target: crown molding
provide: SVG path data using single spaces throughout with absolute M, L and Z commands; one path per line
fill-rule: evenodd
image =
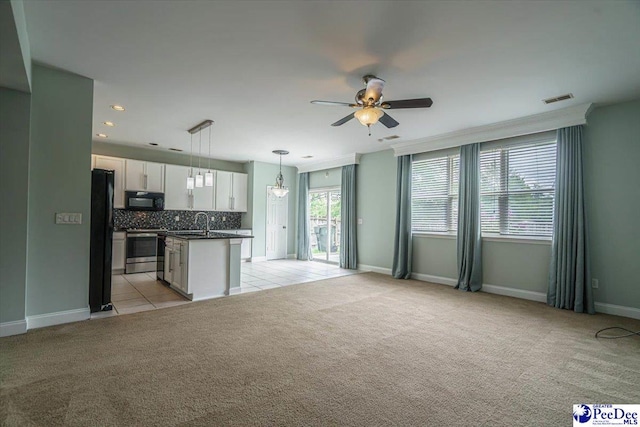
M 352 153 L 350 154 L 336 157 L 332 159 L 326 160 L 310 163 L 306 163 L 301 165 L 297 165 L 298 173 L 310 172 L 329 169 L 355 164 L 359 164 L 361 154 L 357 153 Z
M 592 108 L 593 104 L 589 103 L 510 120 L 461 130 L 411 141 L 403 142 L 391 145 L 396 156 L 421 153 L 454 147 L 474 143 L 490 141 L 553 130 L 565 127 L 586 124 L 586 117 Z

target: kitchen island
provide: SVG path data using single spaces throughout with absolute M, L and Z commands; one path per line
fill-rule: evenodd
M 164 273 L 164 280 L 174 289 L 188 298 L 194 301 L 207 299 L 229 295 L 238 291 L 240 287 L 241 251 L 242 238 L 254 238 L 250 236 L 215 232 L 177 232 L 167 231 L 158 234 L 165 236 Z

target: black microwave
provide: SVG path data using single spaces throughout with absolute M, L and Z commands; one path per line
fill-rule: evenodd
M 125 191 L 125 210 L 144 211 L 159 211 L 164 210 L 164 193 L 136 191 Z

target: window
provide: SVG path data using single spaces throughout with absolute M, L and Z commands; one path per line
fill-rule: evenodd
M 412 164 L 412 232 L 457 232 L 458 204 L 459 160 L 459 154 L 443 154 L 438 157 L 415 160 Z
M 517 235 L 524 236 L 552 236 L 553 208 L 555 189 L 556 142 L 548 141 L 541 142 L 483 149 L 481 153 L 481 217 L 483 234 Z

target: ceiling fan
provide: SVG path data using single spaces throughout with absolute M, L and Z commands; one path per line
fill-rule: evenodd
M 337 102 L 316 100 L 311 101 L 312 104 L 334 106 L 345 106 L 357 109 L 355 112 L 331 124 L 331 126 L 340 126 L 356 117 L 361 123 L 369 128 L 369 136 L 371 136 L 370 126 L 378 122 L 378 121 L 388 128 L 396 127 L 399 123 L 383 110 L 394 109 L 423 108 L 429 108 L 434 102 L 429 98 L 424 98 L 393 101 L 382 101 L 383 96 L 382 91 L 384 87 L 385 81 L 373 75 L 365 75 L 363 78 L 366 88 L 357 92 L 355 98 L 356 103 Z

